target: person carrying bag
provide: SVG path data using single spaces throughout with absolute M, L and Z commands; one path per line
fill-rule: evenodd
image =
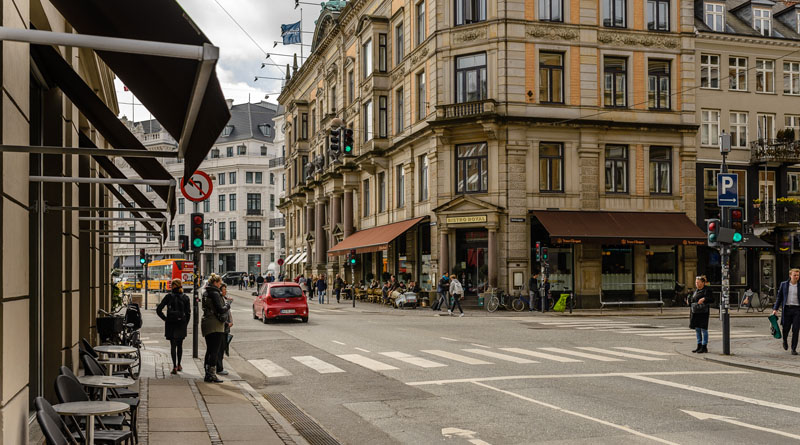
M 696 353 L 707 353 L 709 314 L 709 308 L 714 302 L 713 294 L 707 286 L 707 278 L 704 276 L 698 276 L 695 281 L 696 289 L 694 293 L 689 300 L 691 309 L 690 320 L 690 328 L 695 329 L 697 338 L 697 348 L 691 352 Z
M 165 338 L 170 341 L 170 348 L 173 367 L 171 374 L 177 374 L 177 372 L 182 371 L 181 361 L 182 353 L 182 344 L 187 335 L 187 328 L 190 318 L 190 298 L 183 292 L 181 279 L 174 279 L 171 283 L 171 292 L 165 296 L 156 308 L 156 313 L 165 323 Z M 165 317 L 163 311 L 166 306 L 167 312 Z
M 217 355 L 222 350 L 222 346 L 226 339 L 224 326 L 227 321 L 232 299 L 226 301 L 221 294 L 220 288 L 222 283 L 218 274 L 211 274 L 204 292 L 202 301 L 203 313 L 201 324 L 202 333 L 206 341 L 205 368 L 205 375 L 204 382 L 220 383 L 223 381 L 217 377 L 216 370 L 218 359 Z

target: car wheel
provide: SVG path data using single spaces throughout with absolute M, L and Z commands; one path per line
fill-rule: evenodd
M 263 322 L 264 324 L 268 324 L 268 320 L 266 315 L 263 309 L 262 312 L 262 316 Z
M 253 318 L 254 320 L 258 320 L 258 316 L 256 312 L 254 305 L 253 308 Z
M 303 323 L 307 323 L 309 319 L 308 317 L 302 317 L 301 319 Z

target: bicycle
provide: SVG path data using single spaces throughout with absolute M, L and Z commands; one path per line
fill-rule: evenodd
M 486 307 L 488 312 L 493 313 L 501 306 L 505 309 L 508 309 L 505 300 L 505 295 L 502 289 L 497 288 L 493 288 L 489 297 Z
M 141 313 L 139 312 L 138 305 L 132 303 L 125 306 L 126 310 L 125 316 L 120 314 L 121 308 L 117 311 L 112 313 L 99 309 L 96 324 L 101 343 L 108 344 L 128 346 L 136 348 L 135 352 L 125 355 L 129 358 L 134 359 L 134 363 L 130 365 L 129 370 L 132 378 L 138 378 L 141 368 L 141 349 L 143 345 L 141 339 L 139 330 L 141 327 Z
M 759 307 L 757 308 L 759 312 L 764 312 L 768 308 L 772 308 L 776 300 L 775 292 L 775 288 L 768 285 L 763 286 L 766 291 L 759 294 Z

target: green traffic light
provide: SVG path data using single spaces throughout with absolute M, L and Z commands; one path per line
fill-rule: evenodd
M 140 258 L 140 262 L 141 264 L 145 264 L 146 260 L 144 258 Z
M 348 153 L 352 152 L 352 146 L 348 145 L 346 145 L 345 148 L 345 152 Z
M 351 259 L 350 262 L 351 264 L 355 264 L 356 262 L 356 260 L 355 259 Z
M 717 235 L 715 234 L 710 234 L 708 237 L 709 241 L 711 242 L 715 242 L 717 238 Z
M 193 240 L 193 243 L 194 247 L 201 247 L 203 243 L 202 239 L 197 238 Z
M 736 232 L 733 236 L 733 242 L 737 243 L 742 241 L 743 237 L 741 233 Z

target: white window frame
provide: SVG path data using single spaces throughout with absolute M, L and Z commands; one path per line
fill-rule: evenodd
M 700 87 L 703 89 L 720 89 L 720 63 L 719 65 L 720 57 L 721 56 L 713 54 L 701 54 L 701 60 Z M 706 85 L 703 84 L 704 72 L 707 79 L 708 79 Z
M 705 23 L 712 31 L 721 32 L 725 31 L 725 3 L 705 2 Z
M 786 61 L 783 64 L 783 91 L 785 95 L 800 95 L 800 62 Z
M 717 147 L 719 144 L 719 134 L 720 110 L 706 109 L 701 109 L 701 145 L 704 146 Z
M 371 100 L 368 100 L 363 107 L 364 117 L 364 142 L 371 141 L 374 137 L 374 121 L 373 104 Z
M 795 134 L 795 140 L 800 132 L 800 114 L 797 115 L 787 114 L 785 116 L 785 123 L 784 128 L 790 128 L 794 130 Z
M 761 140 L 765 138 L 771 140 L 775 138 L 776 134 L 776 115 L 772 113 L 757 113 L 757 120 L 758 136 Z M 766 130 L 767 132 L 765 135 L 764 128 L 764 118 L 768 119 L 767 120 L 767 126 Z
M 748 85 L 748 77 L 747 79 L 748 71 L 748 59 L 745 57 L 730 56 L 729 59 L 729 89 L 733 91 L 747 91 Z
M 787 175 L 787 189 L 788 193 L 792 193 L 796 194 L 800 193 L 800 173 L 794 172 L 789 172 Z
M 775 61 L 768 59 L 756 59 L 756 93 L 774 93 L 775 91 L 774 73 L 775 69 Z M 760 76 L 763 80 L 761 84 L 762 88 L 760 90 L 758 80 Z M 767 82 L 768 77 L 771 78 L 771 82 Z M 767 88 L 768 83 L 771 88 Z
M 372 39 L 368 39 L 362 46 L 362 59 L 363 63 L 362 67 L 363 75 L 363 79 L 367 78 L 373 73 L 372 46 Z
M 771 18 L 772 20 L 771 10 L 763 8 L 753 8 L 753 25 L 754 29 L 764 36 L 771 36 Z
M 730 114 L 730 126 L 731 146 L 734 148 L 747 148 L 748 144 L 748 130 L 749 112 L 731 111 Z

